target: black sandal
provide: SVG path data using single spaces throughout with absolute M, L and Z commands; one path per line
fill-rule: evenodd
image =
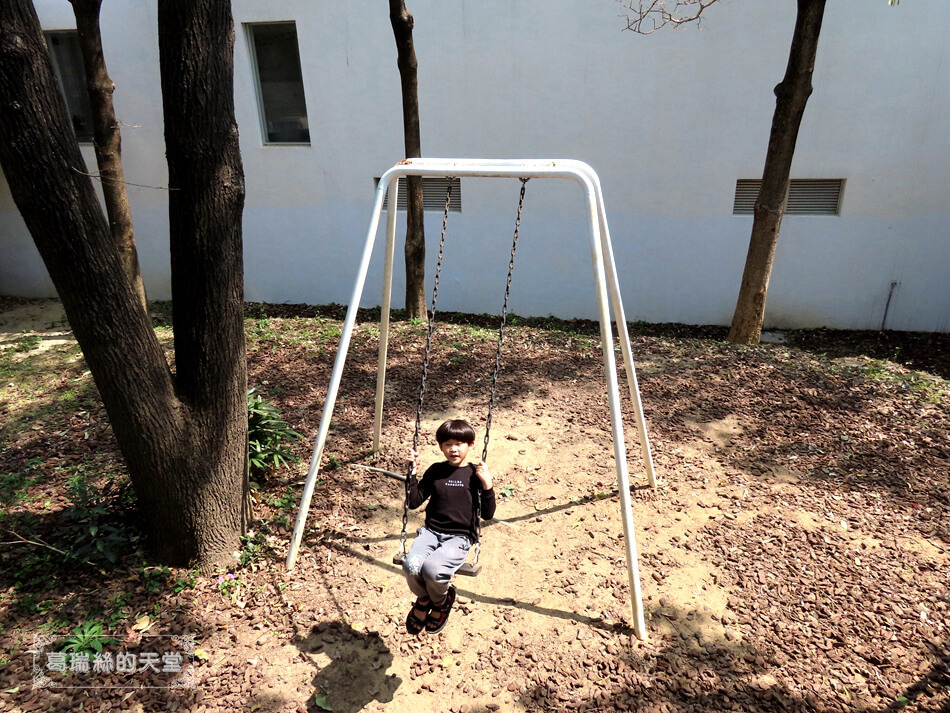
M 454 604 L 456 599 L 456 590 L 454 586 L 450 585 L 445 599 L 441 605 L 432 605 L 425 623 L 425 628 L 428 634 L 436 634 L 442 631 L 446 626 L 450 611 Z
M 431 602 L 427 604 L 422 604 L 420 599 L 417 598 L 406 619 L 406 628 L 408 632 L 413 635 L 419 635 L 426 626 L 428 615 L 432 607 Z M 414 615 L 417 610 L 426 614 L 421 618 Z

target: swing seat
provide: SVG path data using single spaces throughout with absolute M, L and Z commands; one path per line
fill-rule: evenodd
M 457 570 L 456 574 L 466 576 L 475 577 L 481 572 L 481 564 L 477 563 L 472 563 L 466 562 Z M 401 566 L 405 556 L 400 552 L 395 555 L 392 559 L 393 564 Z
M 481 565 L 465 562 L 459 570 L 457 570 L 457 574 L 467 576 L 475 577 L 480 573 L 481 569 Z

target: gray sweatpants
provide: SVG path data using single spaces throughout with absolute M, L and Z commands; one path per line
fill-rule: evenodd
M 425 527 L 421 527 L 402 564 L 410 590 L 418 597 L 427 598 L 438 605 L 444 600 L 452 577 L 455 573 L 466 561 L 471 545 L 470 540 L 464 536 L 438 533 Z

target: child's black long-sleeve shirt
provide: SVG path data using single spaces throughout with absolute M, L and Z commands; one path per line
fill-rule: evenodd
M 467 536 L 473 543 L 477 541 L 474 505 L 474 497 L 480 497 L 480 513 L 483 521 L 493 517 L 496 507 L 494 489 L 484 490 L 472 464 L 455 467 L 444 461 L 429 466 L 419 483 L 414 474 L 409 476 L 409 507 L 415 509 L 428 499 L 425 524 L 427 528 L 441 533 Z

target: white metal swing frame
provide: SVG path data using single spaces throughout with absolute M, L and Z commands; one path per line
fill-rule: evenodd
M 611 307 L 616 325 L 647 478 L 651 487 L 656 486 L 653 463 L 633 360 L 599 178 L 589 164 L 576 160 L 541 160 L 413 158 L 396 164 L 380 178 L 371 219 L 354 289 L 347 309 L 337 352 L 286 564 L 288 570 L 294 567 L 301 542 L 348 350 L 370 263 L 386 194 L 397 196 L 398 180 L 409 176 L 430 177 L 491 177 L 568 179 L 577 182 L 585 192 L 590 220 L 590 243 L 605 369 L 628 573 L 631 589 L 634 633 L 641 641 L 646 637 L 628 470 L 611 319 Z M 375 411 L 373 450 L 378 450 L 381 432 L 391 303 L 397 201 L 391 198 L 388 208 Z

